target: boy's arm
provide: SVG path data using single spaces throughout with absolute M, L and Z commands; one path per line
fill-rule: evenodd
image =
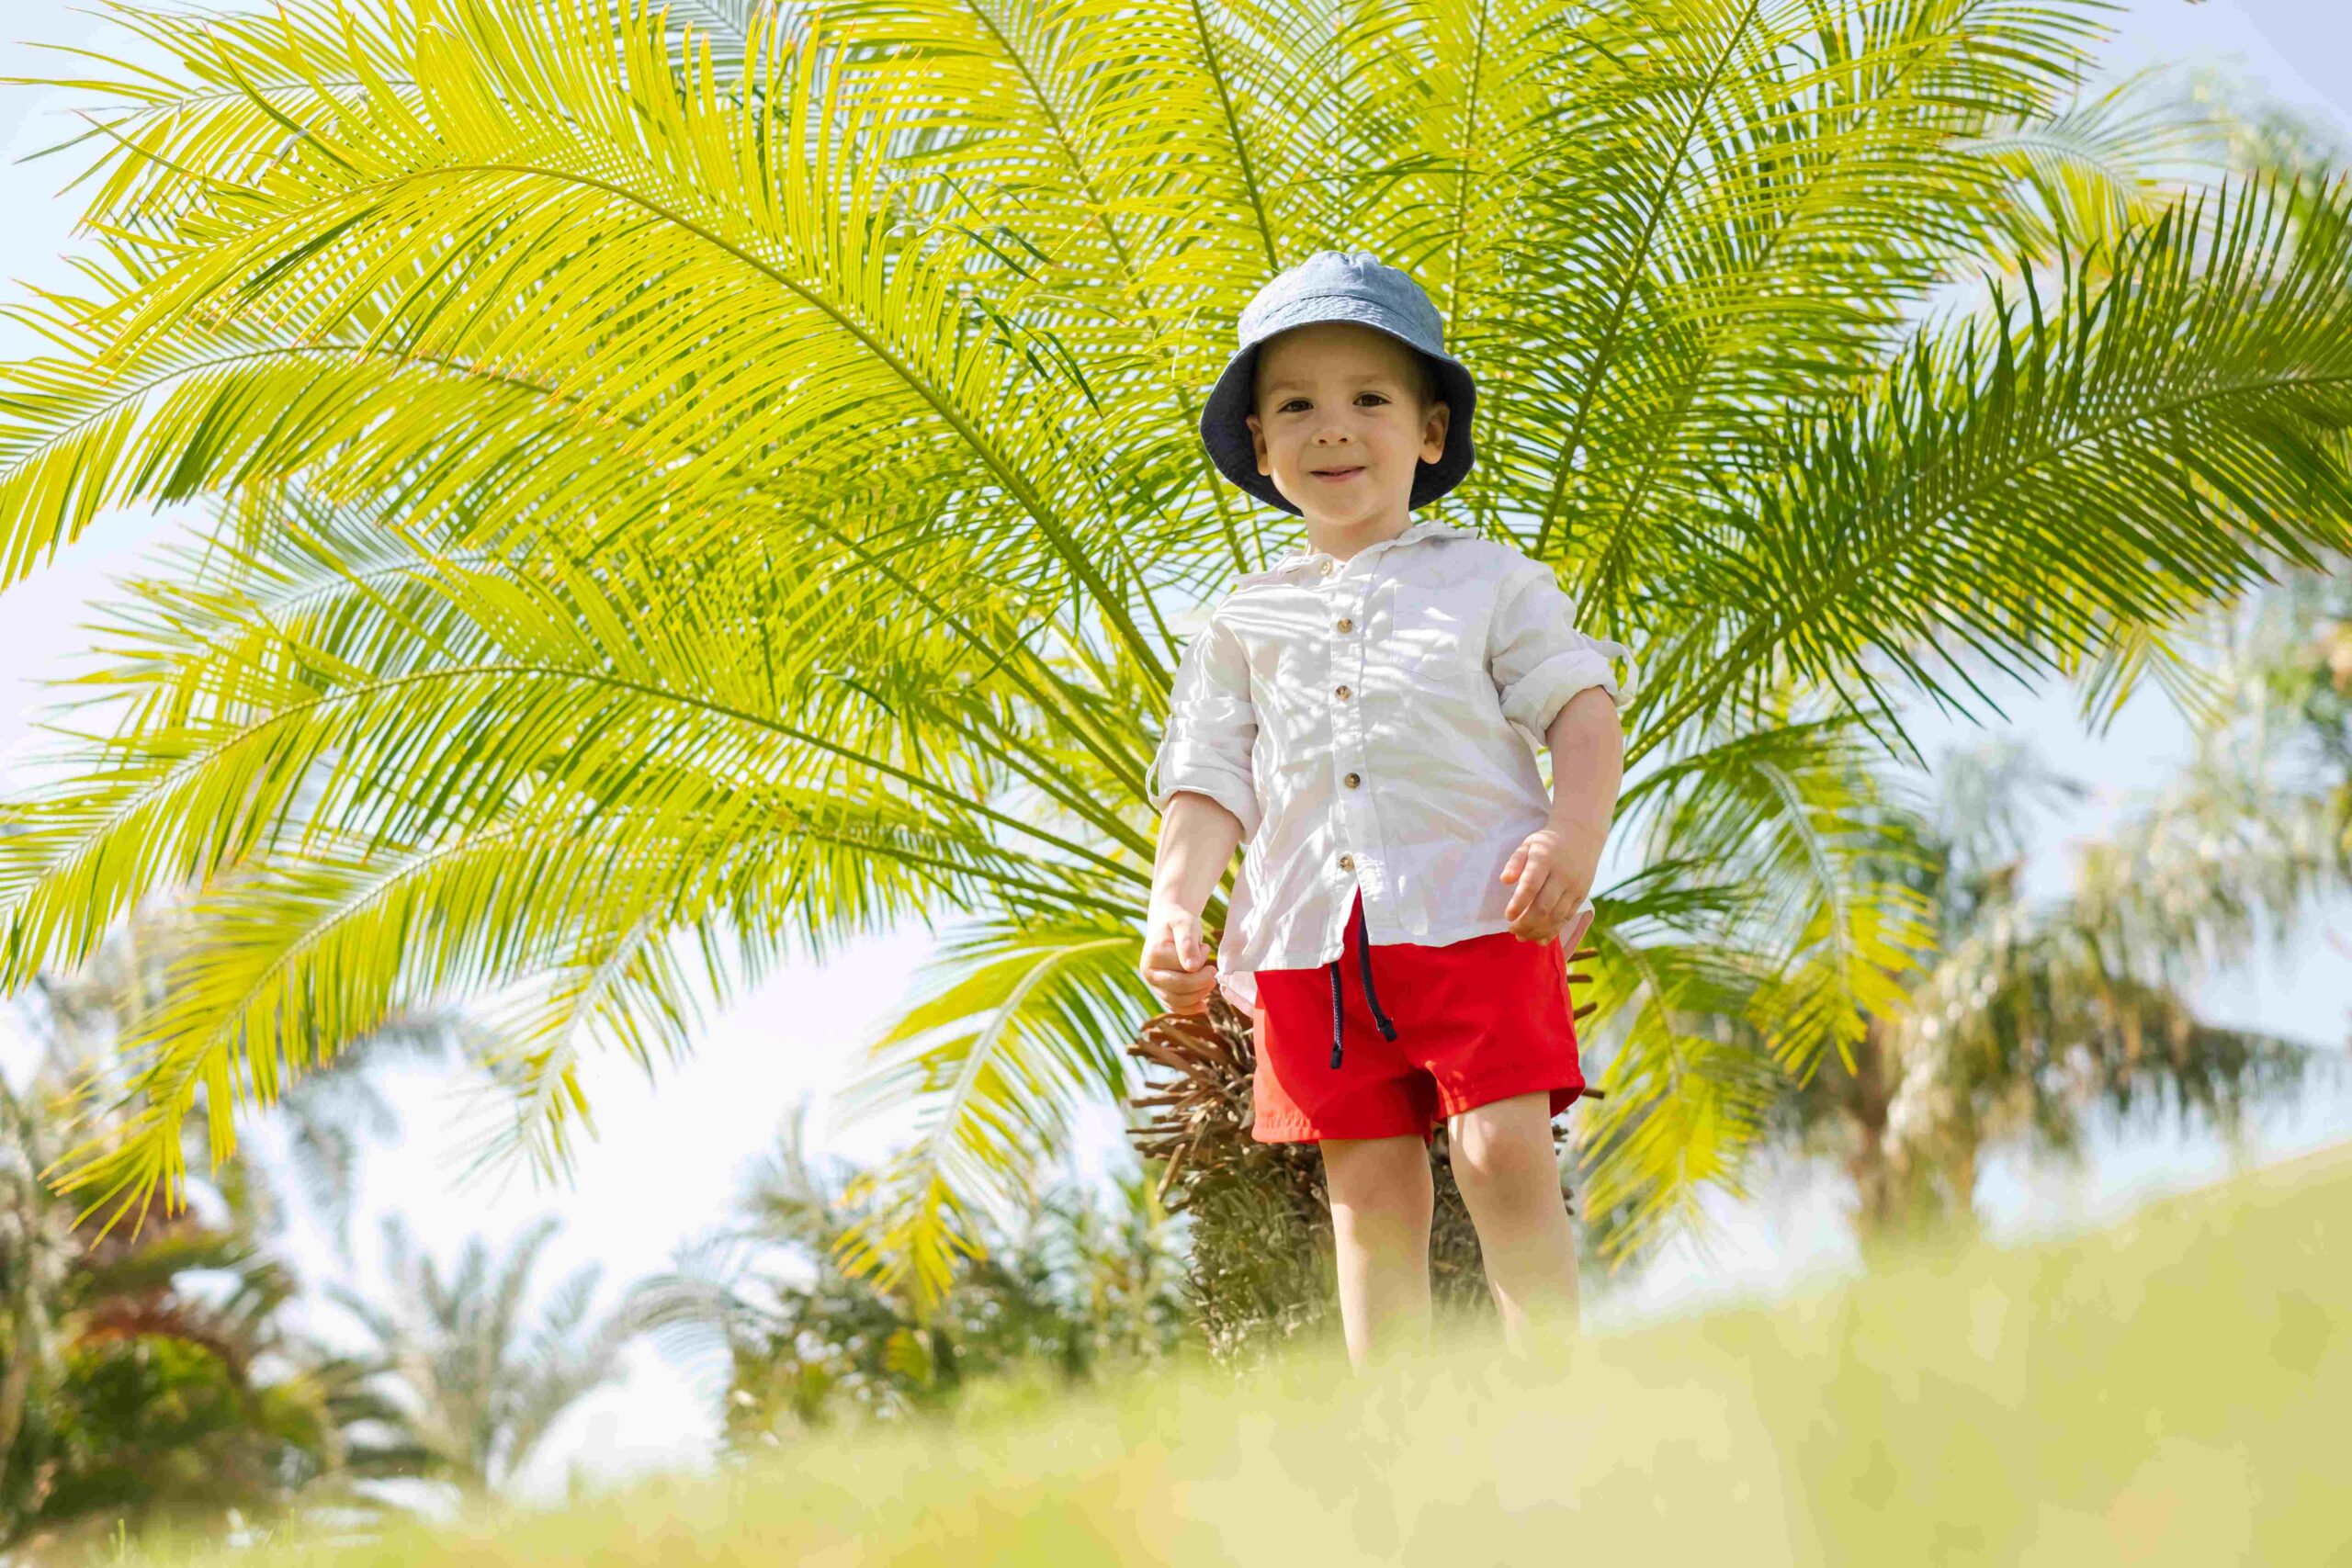
M 1573 948 L 1591 918 L 1578 913 L 1589 895 L 1619 793 L 1623 763 L 1623 732 L 1616 716 L 1632 691 L 1611 671 L 1611 660 L 1629 654 L 1623 645 L 1582 634 L 1574 626 L 1574 607 L 1549 567 L 1523 558 L 1509 569 L 1489 623 L 1488 664 L 1504 717 L 1552 751 L 1554 794 L 1544 824 L 1512 852 L 1500 879 L 1517 885 L 1503 912 L 1524 941 L 1565 933 Z
M 1597 686 L 1579 691 L 1558 708 L 1545 732 L 1555 768 L 1554 799 L 1544 825 L 1521 844 L 1506 864 L 1501 878 L 1518 884 L 1504 910 L 1515 933 L 1532 942 L 1563 935 L 1569 950 L 1577 947 L 1592 916 L 1582 908 L 1589 897 L 1617 798 L 1623 770 L 1623 737 L 1615 703 L 1609 692 Z
M 1620 792 L 1623 764 L 1623 730 L 1616 704 L 1603 688 L 1587 687 L 1561 707 L 1545 733 L 1554 770 L 1554 797 L 1546 824 L 1559 836 L 1564 852 L 1564 872 L 1576 886 L 1579 902 L 1589 892 Z
M 1257 727 L 1246 653 L 1230 629 L 1213 615 L 1203 634 L 1188 644 L 1172 682 L 1169 723 L 1145 777 L 1145 795 L 1162 817 L 1145 922 L 1141 975 L 1170 1011 L 1191 1014 L 1205 1010 L 1218 974 L 1206 951 L 1199 915 L 1239 844 L 1256 829 L 1261 815 L 1250 765 Z
M 1208 795 L 1182 788 L 1169 797 L 1161 822 L 1147 916 L 1140 973 L 1167 1010 L 1182 1015 L 1204 1011 L 1219 974 L 1205 948 L 1198 915 L 1244 835 L 1244 825 L 1235 814 Z
M 1231 811 L 1205 794 L 1183 788 L 1171 796 L 1160 823 L 1149 902 L 1155 910 L 1179 910 L 1196 919 L 1243 838 L 1243 824 Z

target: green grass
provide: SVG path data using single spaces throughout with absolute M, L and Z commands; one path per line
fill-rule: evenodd
M 1287 1359 L 1246 1391 L 1197 1369 L 1081 1398 L 1010 1397 L 950 1431 L 844 1433 L 722 1476 L 643 1484 L 556 1513 L 520 1516 L 344 1551 L 286 1549 L 220 1559 L 251 1565 L 444 1563 L 828 1564 L 1115 1563 L 1627 1563 L 1646 1568 L 1705 1560 L 1731 1563 L 2352 1563 L 2352 1145 L 2153 1205 L 2112 1230 L 2056 1244 L 1918 1260 L 1802 1299 L 1593 1338 L 1521 1362 L 1500 1356 L 1490 1337 L 1452 1340 L 1423 1363 L 1357 1380 L 1329 1347 Z

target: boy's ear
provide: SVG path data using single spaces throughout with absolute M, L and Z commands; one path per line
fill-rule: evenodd
M 1450 404 L 1441 400 L 1431 404 L 1425 417 L 1423 447 L 1427 461 L 1435 462 L 1443 456 L 1450 424 Z M 1433 445 L 1434 454 L 1428 450 Z
M 1258 414 L 1251 412 L 1245 415 L 1245 423 L 1251 436 L 1258 472 L 1271 476 L 1272 472 L 1269 455 L 1263 434 L 1262 422 Z

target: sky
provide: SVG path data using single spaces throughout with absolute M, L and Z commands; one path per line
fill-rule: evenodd
M 586 1261 L 603 1265 L 609 1288 L 663 1267 L 673 1246 L 722 1216 L 745 1161 L 767 1145 L 790 1102 L 810 1097 L 821 1149 L 854 1161 L 874 1158 L 899 1135 L 897 1123 L 828 1126 L 825 1098 L 911 984 L 932 939 L 919 924 L 849 944 L 823 966 L 790 965 L 714 1019 L 691 1060 L 651 1083 L 618 1059 L 592 1062 L 586 1077 L 600 1131 L 570 1190 L 455 1184 L 466 1088 L 424 1066 L 387 1075 L 405 1134 L 366 1157 L 355 1236 L 362 1279 L 375 1267 L 374 1216 L 396 1210 L 445 1258 L 476 1231 L 502 1240 L 542 1212 L 566 1221 L 540 1277 L 548 1284 Z M 2352 135 L 2352 76 L 2326 65 L 2352 58 L 2352 6 L 2334 0 L 2133 0 L 2115 12 L 2116 37 L 2102 54 L 2109 76 L 2177 62 L 2220 68 Z M 1996 1159 L 1985 1170 L 1982 1196 L 1996 1232 L 2018 1236 L 2096 1220 L 2145 1196 L 2352 1134 L 2352 1091 L 2334 1091 L 2269 1122 L 2236 1149 L 2200 1136 L 2158 1136 L 2100 1147 L 2086 1170 L 2054 1174 Z M 1593 1318 L 1601 1324 L 1688 1307 L 1728 1294 L 1771 1290 L 1852 1262 L 1834 1190 L 1797 1170 L 1765 1170 L 1754 1203 L 1716 1203 L 1711 1248 L 1680 1247 L 1641 1280 L 1594 1295 Z M 171 520 L 127 513 L 106 517 L 30 581 L 0 595 L 0 790 L 19 782 L 35 717 L 57 700 L 44 683 L 72 674 L 86 641 L 80 624 Z M 2044 815 L 2030 885 L 2052 894 L 2067 886 L 2073 845 L 2128 808 L 2134 786 L 2162 777 L 2185 751 L 2185 731 L 2158 700 L 2138 699 L 2105 738 L 2085 735 L 2064 697 L 2010 692 L 2007 717 L 2057 765 L 2095 786 L 2075 808 Z M 544 1494 L 571 1464 L 599 1476 L 697 1460 L 708 1452 L 716 1421 L 677 1371 L 639 1346 L 624 1382 L 573 1410 L 526 1480 Z M 52 162 L 17 161 L 60 133 L 56 97 L 36 89 L 0 88 L 1 276 L 41 286 L 65 285 L 75 201 Z M 2199 1000 L 2218 1020 L 2340 1044 L 2352 1026 L 2352 965 L 2311 932 L 2281 952 L 2210 980 Z M 9 0 L 0 77 L 65 73 L 71 65 L 28 43 L 96 43 L 103 28 L 62 0 Z M 1118 1148 L 1118 1121 L 1106 1106 L 1087 1122 L 1080 1168 L 1099 1173 Z M 321 1227 L 305 1222 L 292 1239 L 299 1263 L 315 1278 L 342 1269 Z M 1926 750 L 1982 738 L 1959 724 L 1928 722 L 1920 733 Z M 0 321 L 0 355 L 32 352 L 24 329 Z M 2352 934 L 2352 913 L 2335 908 L 2328 923 Z

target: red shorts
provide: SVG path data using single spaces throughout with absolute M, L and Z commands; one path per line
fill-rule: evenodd
M 1419 1134 L 1428 1143 L 1442 1121 L 1468 1108 L 1537 1090 L 1549 1090 L 1551 1115 L 1564 1111 L 1587 1088 L 1580 1067 L 1562 941 L 1531 942 L 1505 931 L 1440 945 L 1382 943 L 1369 950 L 1373 986 L 1366 995 L 1360 891 L 1352 904 L 1339 963 L 1340 998 L 1340 1066 L 1335 1068 L 1331 968 L 1257 970 L 1253 1138 L 1269 1143 Z M 1392 1040 L 1378 1027 L 1384 1017 L 1395 1033 Z

